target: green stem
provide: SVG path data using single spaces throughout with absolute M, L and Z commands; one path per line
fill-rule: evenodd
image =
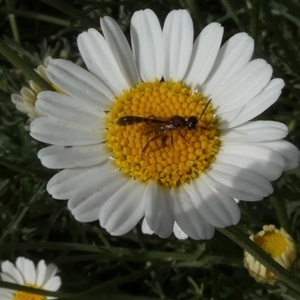
M 251 20 L 250 29 L 251 35 L 255 42 L 255 46 L 257 44 L 258 30 L 259 15 L 260 9 L 260 1 L 262 0 L 253 0 L 252 3 L 252 16 Z
M 0 157 L 0 165 L 1 165 L 7 168 L 25 176 L 27 176 L 44 181 L 48 180 L 48 178 L 44 178 L 43 176 L 38 175 L 33 172 L 27 170 L 22 167 L 20 167 L 17 165 L 11 162 L 4 159 L 5 158 Z
M 27 12 L 11 9 L 9 9 L 1 8 L 0 11 L 1 14 L 7 14 L 14 15 L 27 18 L 34 19 L 46 22 L 53 24 L 55 24 L 66 27 L 70 26 L 71 22 L 67 20 L 65 20 L 51 16 L 44 14 L 37 13 L 31 12 Z
M 43 89 L 48 90 L 53 90 L 53 88 L 37 73 L 34 70 L 25 60 L 21 58 L 9 47 L 8 47 L 4 41 L 0 39 L 0 53 L 9 61 L 13 64 L 19 69 L 27 76 L 31 79 Z
M 103 293 L 105 290 L 114 289 L 118 286 L 125 283 L 132 282 L 138 279 L 142 278 L 146 276 L 154 270 L 158 266 L 151 266 L 144 269 L 143 269 L 139 271 L 133 272 L 129 275 L 116 278 L 106 282 L 91 289 L 80 294 L 83 294 L 81 295 L 90 294 Z
M 288 233 L 291 233 L 291 229 L 289 224 L 287 212 L 285 205 L 283 201 L 283 198 L 279 197 L 270 197 L 270 199 L 274 208 L 275 208 L 277 216 L 279 221 L 280 227 L 284 228 Z
M 15 231 L 17 227 L 23 219 L 29 209 L 29 207 L 21 207 L 19 206 L 16 213 L 14 214 L 18 217 L 16 219 L 12 219 L 11 223 L 7 225 L 3 231 L 2 235 L 0 239 L 0 244 L 2 244 L 5 240 L 6 238 L 9 234 L 14 235 Z
M 227 0 L 221 0 L 221 1 L 227 12 L 227 15 L 231 17 L 237 25 L 241 31 L 245 31 L 245 30 L 241 22 L 233 8 L 231 2 Z
M 293 275 L 288 271 L 280 265 L 265 252 L 252 241 L 245 234 L 238 230 L 236 226 L 232 226 L 222 229 L 218 228 L 218 230 L 229 238 L 241 247 L 250 254 L 262 264 L 270 271 L 274 273 L 277 277 L 280 280 L 288 286 L 298 292 L 298 296 L 300 299 L 300 279 Z
M 45 3 L 70 16 L 75 20 L 79 20 L 82 24 L 88 28 L 93 27 L 91 28 L 95 28 L 99 27 L 99 22 L 98 20 L 94 20 L 81 11 L 68 4 L 61 0 L 40 0 L 40 1 Z
M 280 28 L 280 24 L 277 20 L 273 15 L 270 7 L 268 1 L 261 1 L 264 12 L 269 21 L 273 31 L 279 43 L 285 54 L 286 60 L 286 62 L 290 67 L 296 74 L 300 74 L 300 69 L 298 59 L 298 52 L 291 46 L 290 45 L 290 41 L 286 39 L 284 34 L 281 32 L 282 28 Z
M 13 290 L 18 290 L 26 292 L 32 294 L 34 294 L 46 296 L 50 296 L 63 300 L 63 299 L 80 300 L 107 300 L 107 295 L 88 295 L 81 293 L 80 295 L 72 293 L 56 292 L 33 288 L 8 282 L 0 281 L 0 286 L 1 288 L 5 288 Z M 113 294 L 109 295 L 109 300 L 158 300 L 157 298 L 145 297 L 141 297 L 131 296 L 127 297 L 123 295 L 118 295 Z M 138 274 L 141 275 L 147 275 L 146 269 L 143 274 Z
M 15 15 L 11 14 L 8 15 L 8 16 L 12 32 L 14 40 L 16 41 L 16 43 L 20 44 L 20 37 L 19 33 L 16 19 Z M 7 8 L 9 9 L 13 9 L 13 4 L 11 0 L 6 0 Z
M 10 94 L 0 89 L 0 102 L 2 99 L 5 103 L 5 101 L 10 101 L 11 97 Z
M 272 67 L 273 69 L 273 73 L 274 77 L 278 77 L 283 79 L 285 83 L 285 89 L 289 89 L 291 93 L 292 94 L 296 97 L 299 102 L 300 102 L 300 93 L 298 89 L 292 84 L 285 71 L 284 71 L 278 67 L 274 64 Z M 261 58 L 262 58 L 268 62 L 266 63 L 272 64 L 272 62 L 269 56 L 261 50 L 257 49 L 256 54 Z M 280 54 L 278 57 L 280 58 Z
M 197 28 L 200 30 L 204 28 L 207 24 L 206 20 L 206 16 L 204 14 L 202 9 L 200 9 L 199 5 L 198 0 L 186 0 L 186 5 L 192 16 L 194 20 L 194 24 L 197 24 Z
M 102 246 L 92 245 L 80 243 L 62 243 L 40 242 L 31 242 L 29 243 L 2 243 L 0 249 L 0 258 L 3 252 L 14 250 L 12 249 L 33 250 L 40 249 L 51 250 L 60 252 L 65 251 L 77 251 L 81 254 L 73 255 L 69 257 L 57 258 L 55 262 L 60 264 L 65 263 L 71 263 L 79 261 L 100 260 L 115 260 L 120 261 L 121 257 L 125 261 L 140 261 L 163 262 L 170 262 L 175 261 L 177 264 L 181 262 L 187 262 L 181 265 L 182 266 L 201 268 L 206 264 L 199 260 L 193 261 L 191 260 L 199 258 L 195 257 L 195 253 L 174 252 L 160 251 L 146 251 L 138 249 L 115 247 L 110 246 L 109 248 Z M 240 267 L 235 261 L 230 261 L 228 258 L 206 255 L 205 258 L 210 261 Z M 83 254 L 85 253 L 95 253 L 93 254 Z M 103 256 L 104 252 L 106 256 Z
M 39 289 L 25 286 L 3 281 L 0 281 L 0 286 L 1 288 L 5 288 L 13 290 L 18 290 L 34 294 L 42 295 L 47 296 L 53 296 L 58 297 L 56 296 L 66 297 L 70 297 L 74 296 L 73 294 L 57 292 L 42 290 L 44 289 Z M 95 298 L 85 298 L 91 300 L 97 299 Z

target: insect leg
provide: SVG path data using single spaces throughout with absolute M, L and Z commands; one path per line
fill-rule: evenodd
M 180 130 L 178 130 L 179 134 L 186 143 L 190 144 L 182 134 Z
M 156 120 L 159 119 L 152 114 L 149 114 L 151 115 L 147 116 L 147 118 Z
M 142 152 L 145 152 L 151 142 L 156 140 L 162 137 L 164 135 L 162 134 L 158 135 L 157 135 L 150 139 L 146 144 L 142 150 Z
M 164 148 L 166 145 L 167 135 L 164 133 L 162 136 L 162 144 Z M 172 131 L 171 133 L 171 138 L 173 141 Z

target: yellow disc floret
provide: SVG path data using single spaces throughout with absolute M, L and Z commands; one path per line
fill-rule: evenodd
M 254 239 L 255 243 L 267 253 L 274 259 L 284 253 L 287 248 L 288 248 L 289 244 L 288 242 L 283 235 L 274 233 L 275 232 L 267 232 L 262 236 L 258 235 L 254 237 Z
M 107 125 L 106 143 L 113 157 L 118 168 L 126 175 L 146 182 L 155 181 L 159 184 L 169 188 L 176 187 L 188 182 L 197 177 L 211 165 L 220 147 L 220 142 L 217 127 L 217 120 L 214 116 L 212 105 L 199 93 L 194 92 L 180 82 L 161 82 L 157 80 L 153 82 L 142 82 L 130 90 L 126 90 L 116 99 L 108 114 Z M 192 115 L 197 124 L 188 125 Z
M 14 295 L 13 300 L 46 300 L 46 296 L 35 294 L 30 293 L 22 291 L 17 291 Z M 25 284 L 25 286 L 29 287 L 38 288 L 40 288 L 39 287 L 35 285 Z
M 287 269 L 291 268 L 291 267 L 295 261 L 297 252 L 294 240 L 292 238 L 283 228 L 278 229 L 273 225 L 263 225 L 263 230 L 254 235 L 250 235 L 250 239 L 266 252 L 269 255 L 282 266 Z M 244 263 L 245 267 L 249 270 L 250 275 L 255 278 L 259 282 L 264 282 L 274 284 L 277 279 L 276 275 L 269 270 L 252 256 L 248 252 L 244 251 Z

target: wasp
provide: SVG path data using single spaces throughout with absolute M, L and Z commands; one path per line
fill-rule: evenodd
M 197 125 L 208 106 L 211 101 L 211 98 L 206 104 L 199 118 L 196 116 L 191 116 L 187 118 L 181 116 L 175 115 L 171 117 L 164 119 L 158 119 L 153 116 L 149 117 L 132 116 L 130 115 L 121 117 L 117 120 L 116 124 L 119 126 L 130 126 L 135 124 L 144 123 L 149 130 L 145 134 L 155 133 L 156 135 L 150 139 L 143 148 L 141 152 L 145 152 L 151 142 L 161 138 L 163 147 L 165 147 L 169 131 L 171 134 L 171 141 L 173 146 L 173 137 L 172 132 L 177 130 L 182 138 L 187 142 L 184 136 L 182 135 L 181 130 L 186 128 L 190 131 L 193 132 L 200 128 L 206 130 L 208 129 Z

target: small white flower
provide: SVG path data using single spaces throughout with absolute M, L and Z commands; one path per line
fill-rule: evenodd
M 56 60 L 46 69 L 50 80 L 65 93 L 41 92 L 35 105 L 44 116 L 36 119 L 31 124 L 31 134 L 35 139 L 53 145 L 42 150 L 37 154 L 44 166 L 54 169 L 64 169 L 53 177 L 47 185 L 48 192 L 56 199 L 68 200 L 68 206 L 75 218 L 82 222 L 100 221 L 100 225 L 113 235 L 121 235 L 127 233 L 144 217 L 150 231 L 166 239 L 177 227 L 192 239 L 208 239 L 213 236 L 215 227 L 223 228 L 237 223 L 240 218 L 240 211 L 234 198 L 243 201 L 258 201 L 274 192 L 270 182 L 279 178 L 282 172 L 297 167 L 299 159 L 299 151 L 295 146 L 283 139 L 288 133 L 287 125 L 272 121 L 250 121 L 272 105 L 278 98 L 284 85 L 283 79 L 272 79 L 272 67 L 261 59 L 250 60 L 254 49 L 254 40 L 245 33 L 237 33 L 220 48 L 223 32 L 221 25 L 217 23 L 208 24 L 194 41 L 193 24 L 190 16 L 186 10 L 174 10 L 168 14 L 162 30 L 159 20 L 152 10 L 146 10 L 134 12 L 131 22 L 131 49 L 123 33 L 115 21 L 108 16 L 101 19 L 102 34 L 93 28 L 79 35 L 78 44 L 81 55 L 89 72 L 66 60 Z
M 61 285 L 61 281 L 60 277 L 56 275 L 57 271 L 57 267 L 53 264 L 46 265 L 44 260 L 40 260 L 36 268 L 34 263 L 30 260 L 23 257 L 18 257 L 16 261 L 15 265 L 8 261 L 4 261 L 1 265 L 1 273 L 0 273 L 2 281 L 4 281 L 17 284 L 49 291 L 57 291 Z M 27 293 L 28 292 L 9 290 L 11 289 L 0 288 L 0 299 L 11 300 L 25 300 L 29 299 L 42 300 L 55 299 L 55 297 L 48 297 L 40 295 Z
M 37 96 L 42 90 L 34 81 L 30 80 L 29 82 L 30 88 L 24 87 L 20 90 L 20 94 L 12 94 L 11 96 L 11 100 L 15 105 L 18 110 L 28 115 L 30 120 L 32 120 L 42 115 L 35 106 L 35 103 L 37 99 Z M 52 63 L 53 62 L 52 58 L 49 56 L 44 59 L 44 64 L 37 67 L 36 72 L 45 80 L 50 84 L 51 84 L 46 72 L 46 67 Z

